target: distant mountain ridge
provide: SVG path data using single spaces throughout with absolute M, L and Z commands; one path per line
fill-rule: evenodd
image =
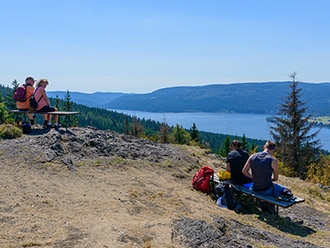
M 278 111 L 278 107 L 282 100 L 289 92 L 289 82 L 262 82 L 260 83 L 215 84 L 203 86 L 163 88 L 147 94 L 104 93 L 99 93 L 87 94 L 75 92 L 71 92 L 71 97 L 75 102 L 89 106 L 111 109 L 119 109 L 154 112 L 221 112 L 244 113 L 267 114 L 276 114 Z M 299 86 L 302 90 L 302 100 L 306 102 L 306 106 L 310 112 L 316 115 L 330 115 L 330 83 L 300 83 Z
M 72 100 L 73 101 L 78 104 L 82 104 L 91 107 L 105 107 L 105 105 L 124 95 L 132 95 L 130 94 L 121 93 L 103 92 L 88 93 L 74 92 L 70 92 L 70 96 Z M 53 97 L 54 99 L 57 95 L 60 99 L 63 99 L 67 92 L 65 91 L 50 91 L 46 93 L 49 97 Z

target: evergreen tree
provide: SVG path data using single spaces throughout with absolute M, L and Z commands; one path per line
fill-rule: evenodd
M 4 97 L 5 99 L 5 104 L 7 108 L 7 109 L 11 110 L 16 109 L 16 101 L 12 98 L 14 94 L 19 86 L 19 82 L 18 84 L 17 80 L 14 80 L 12 83 L 12 87 L 11 91 L 7 91 Z
M 73 103 L 71 99 L 71 96 L 69 90 L 67 90 L 67 92 L 64 97 L 64 111 L 68 111 L 68 112 L 72 111 L 72 107 Z M 78 120 L 77 117 L 73 116 L 66 116 L 66 124 L 68 127 L 75 126 L 78 124 Z
M 191 129 L 190 130 L 190 136 L 192 141 L 199 142 L 199 132 L 194 122 L 193 125 Z
M 55 108 L 57 108 L 60 112 L 61 109 L 60 104 L 60 100 L 58 96 L 59 95 L 56 95 L 55 102 Z M 61 123 L 60 118 L 61 120 L 61 116 L 59 116 L 58 119 L 59 125 Z
M 188 132 L 181 126 L 178 125 L 180 124 L 176 124 L 176 125 L 173 129 L 173 135 L 174 139 L 177 144 L 188 144 L 190 140 L 190 136 Z
M 4 99 L 2 95 L 2 90 L 0 90 L 0 103 L 4 102 Z
M 256 152 L 256 151 L 258 147 L 258 145 L 257 147 L 254 141 L 255 140 L 252 140 L 249 151 L 250 156 L 251 155 Z
M 229 135 L 227 135 L 224 141 L 223 145 L 220 150 L 220 154 L 222 157 L 226 157 L 231 150 L 231 143 Z
M 248 152 L 249 148 L 248 142 L 247 142 L 246 138 L 245 133 L 244 133 L 241 139 L 241 149 Z
M 56 109 L 61 110 L 60 104 L 60 100 L 58 96 L 59 95 L 56 95 L 55 102 L 55 108 L 58 108 Z
M 307 109 L 304 102 L 300 100 L 301 96 L 301 88 L 298 88 L 298 81 L 296 81 L 296 74 L 295 72 L 290 76 L 292 80 L 289 86 L 291 90 L 285 99 L 285 102 L 280 105 L 278 116 L 272 119 L 273 126 L 271 126 L 271 133 L 277 145 L 278 157 L 288 169 L 288 174 L 292 176 L 299 176 L 304 178 L 309 166 L 313 161 L 318 150 L 318 145 L 319 141 L 315 138 L 319 131 L 312 133 L 310 131 L 314 124 L 307 121 L 311 118 L 310 114 L 304 117 L 304 115 Z
M 124 134 L 128 135 L 129 133 L 129 119 L 128 115 L 125 115 L 125 123 L 124 130 Z

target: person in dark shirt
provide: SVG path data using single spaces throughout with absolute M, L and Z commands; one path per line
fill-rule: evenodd
M 264 147 L 264 151 L 262 152 L 256 153 L 250 156 L 244 167 L 242 171 L 244 175 L 254 180 L 253 181 L 253 190 L 254 190 L 266 195 L 277 196 L 281 194 L 285 190 L 291 194 L 291 190 L 281 185 L 273 183 L 273 181 L 277 181 L 279 176 L 278 161 L 275 157 L 272 156 L 276 149 L 276 144 L 272 141 L 267 141 Z M 253 174 L 249 173 L 250 168 Z
M 245 184 L 250 183 L 253 181 L 242 173 L 242 170 L 245 164 L 249 157 L 249 154 L 241 149 L 241 142 L 237 140 L 235 140 L 231 142 L 231 149 L 232 151 L 227 155 L 226 164 L 226 170 L 231 173 L 231 180 L 233 184 L 237 185 L 241 185 Z

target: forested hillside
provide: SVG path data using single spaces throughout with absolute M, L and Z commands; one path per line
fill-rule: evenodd
M 81 104 L 92 107 L 101 107 L 101 108 L 118 98 L 125 95 L 130 95 L 128 94 L 120 93 L 102 92 L 88 93 L 74 92 L 70 92 L 71 98 L 75 103 Z M 64 91 L 51 91 L 47 92 L 48 96 L 54 98 L 57 96 L 62 99 L 65 95 L 68 92 Z
M 147 94 L 125 95 L 109 103 L 105 108 L 118 109 L 124 109 L 157 112 L 222 112 L 245 113 L 268 114 L 276 114 L 277 110 L 282 98 L 288 94 L 288 82 L 269 82 L 267 83 L 258 83 L 224 84 L 202 86 L 198 87 L 177 87 L 161 89 Z M 316 115 L 329 115 L 330 111 L 330 83 L 322 83 L 318 84 L 306 83 L 299 84 L 304 94 L 302 98 L 307 104 L 308 111 Z

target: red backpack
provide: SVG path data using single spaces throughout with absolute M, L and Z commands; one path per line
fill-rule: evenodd
M 205 166 L 204 166 L 196 173 L 192 181 L 192 184 L 193 188 L 201 191 L 205 193 L 210 193 L 211 190 L 210 189 L 209 183 L 211 178 L 213 178 L 214 171 L 212 168 Z
M 17 88 L 13 96 L 13 99 L 16 101 L 20 102 L 24 102 L 28 99 L 25 98 L 26 93 L 26 89 L 27 85 L 23 84 L 23 85 Z

